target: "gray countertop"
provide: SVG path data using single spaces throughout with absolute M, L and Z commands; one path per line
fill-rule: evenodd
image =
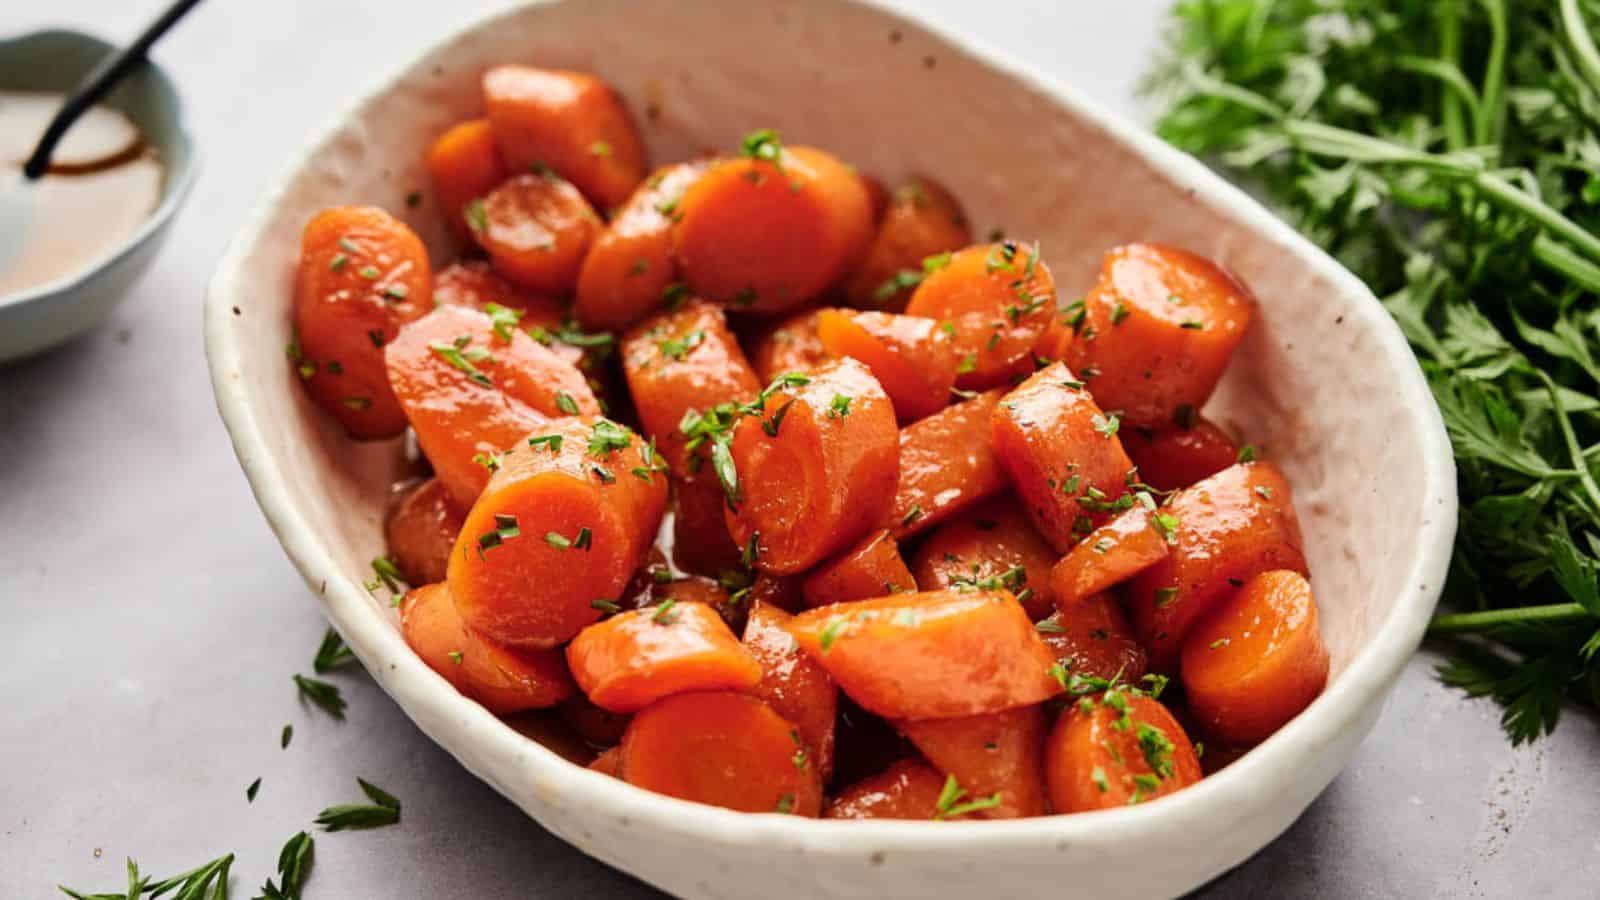
M 212 1 L 177 29 L 158 53 L 185 89 L 202 154 L 203 174 L 161 258 L 104 329 L 60 350 L 0 371 L 0 696 L 0 898 L 47 898 L 59 882 L 92 891 L 122 884 L 124 855 L 163 876 L 229 851 L 237 853 L 235 895 L 246 896 L 271 873 L 280 845 L 327 804 L 358 800 L 357 775 L 385 787 L 405 802 L 402 825 L 371 832 L 319 834 L 308 898 L 649 897 L 657 892 L 576 853 L 457 766 L 359 671 L 335 675 L 351 705 L 342 724 L 298 703 L 288 676 L 308 669 L 325 623 L 258 513 L 214 412 L 200 337 L 200 298 L 208 273 L 263 182 L 308 131 L 421 43 L 496 2 L 381 3 L 376 0 L 280 0 L 270 3 Z M 1281 839 L 1203 893 L 1215 897 L 1592 897 L 1600 880 L 1600 729 L 1594 716 L 1572 711 L 1554 738 L 1514 751 L 1499 735 L 1496 709 L 1439 687 L 1426 653 L 1412 664 L 1354 763 Z M 1045 2 L 927 2 L 931 13 L 1135 116 L 1133 86 L 1156 40 L 1160 0 Z M 64 23 L 113 37 L 132 33 L 157 0 L 58 0 L 0 5 L 0 35 Z M 291 746 L 278 747 L 284 724 L 295 725 Z M 244 790 L 258 776 L 263 784 L 253 805 Z

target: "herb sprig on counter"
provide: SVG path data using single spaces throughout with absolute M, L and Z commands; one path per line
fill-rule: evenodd
M 1411 341 L 1440 407 L 1457 459 L 1462 506 L 1457 549 L 1445 592 L 1450 612 L 1435 619 L 1431 632 L 1450 639 L 1451 660 L 1439 670 L 1445 682 L 1504 705 L 1503 727 L 1514 742 L 1523 743 L 1555 728 L 1563 699 L 1600 704 L 1600 484 L 1600 211 L 1600 55 L 1590 34 L 1600 28 L 1600 4 L 1593 0 L 1438 2 L 1431 0 L 1183 0 L 1175 10 L 1170 53 L 1149 84 L 1168 104 L 1157 128 L 1167 141 L 1222 165 L 1369 284 Z

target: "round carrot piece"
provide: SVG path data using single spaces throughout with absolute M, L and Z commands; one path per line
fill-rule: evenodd
M 611 747 L 598 754 L 587 766 L 591 770 L 617 778 L 621 778 L 621 747 Z
M 947 777 L 920 758 L 909 758 L 898 761 L 881 773 L 867 778 L 845 789 L 833 797 L 822 814 L 823 818 L 844 819 L 884 819 L 927 820 L 940 818 L 939 803 Z M 971 818 L 970 814 L 946 817 L 950 819 Z
M 870 201 L 858 175 L 838 159 L 822 151 L 803 147 L 782 147 L 773 132 L 758 132 L 745 139 L 743 156 L 716 162 L 686 191 L 676 211 L 680 216 L 674 232 L 676 255 L 687 283 L 695 294 L 737 309 L 773 314 L 807 305 L 838 279 L 864 250 L 872 232 Z
M 952 517 L 985 498 L 1005 490 L 1007 479 L 993 451 L 991 417 L 1002 394 L 997 390 L 960 402 L 900 430 L 899 483 L 887 524 L 896 539 L 904 539 Z
M 998 386 L 1033 369 L 1031 350 L 1050 324 L 1055 307 L 1055 285 L 1049 269 L 1042 261 L 1037 247 L 1008 241 L 977 245 L 955 252 L 928 271 L 906 306 L 906 313 L 951 323 L 958 360 L 958 386 L 968 389 L 983 389 Z
M 821 811 L 821 785 L 815 766 L 797 765 L 794 725 L 757 698 L 727 691 L 675 694 L 637 713 L 621 743 L 621 771 L 626 782 L 673 797 L 746 812 L 775 812 L 814 817 Z
M 671 601 L 702 604 L 714 610 L 734 633 L 739 633 L 743 630 L 748 611 L 742 597 L 737 602 L 733 600 L 728 590 L 716 579 L 695 575 L 652 583 L 650 593 L 651 605 L 661 605 Z
M 1059 662 L 1071 673 L 1087 678 L 1116 679 L 1124 683 L 1137 683 L 1148 670 L 1145 650 L 1135 637 L 1126 616 L 1111 594 L 1097 594 L 1080 600 L 1065 612 L 1056 612 L 1036 624 L 1036 628 Z
M 968 221 L 955 197 L 935 180 L 914 175 L 889 195 L 887 205 L 865 257 L 846 281 L 845 292 L 851 306 L 896 311 L 904 309 L 913 289 L 924 274 L 924 261 L 965 247 L 972 243 Z M 935 259 L 928 264 L 937 266 L 939 261 Z
M 1044 815 L 1046 811 L 1043 757 L 1047 726 L 1041 705 L 1031 705 L 992 713 L 956 718 L 898 722 L 897 727 L 936 768 L 955 780 L 964 793 L 958 802 L 970 804 L 979 818 L 996 819 Z
M 385 542 L 389 556 L 408 584 L 416 585 L 432 584 L 444 580 L 450 554 L 464 521 L 464 513 L 438 478 L 428 478 L 406 491 L 389 511 L 385 521 Z
M 557 710 L 561 720 L 589 746 L 596 749 L 613 748 L 619 743 L 631 716 L 608 711 L 594 704 L 579 691 L 562 703 Z
M 729 533 L 723 510 L 726 503 L 725 494 L 715 474 L 707 466 L 689 477 L 673 479 L 673 541 L 671 551 L 673 561 L 681 570 L 714 577 L 727 570 L 736 569 L 741 563 L 742 548 L 736 545 Z
M 896 542 L 886 529 L 873 532 L 845 553 L 820 565 L 807 575 L 801 587 L 806 606 L 812 607 L 877 597 L 900 592 L 915 592 L 917 584 L 902 558 Z
M 410 591 L 400 604 L 402 635 L 422 661 L 452 684 L 458 691 L 498 715 L 554 706 L 572 695 L 576 689 L 565 662 L 559 650 L 519 650 L 502 645 L 464 626 L 445 584 L 431 584 Z
M 621 329 L 631 325 L 686 288 L 676 281 L 677 269 L 672 252 L 672 219 L 668 213 L 675 208 L 686 188 L 698 178 L 710 162 L 695 162 L 670 165 L 659 169 L 631 195 L 593 245 L 583 263 L 577 283 L 573 313 L 588 328 Z
M 579 371 L 511 324 L 465 307 L 442 306 L 404 330 L 385 350 L 390 382 L 416 432 L 419 444 L 456 502 L 466 508 L 476 500 L 498 463 L 497 456 L 553 416 L 599 413 L 599 404 Z
M 854 358 L 867 366 L 888 394 L 900 422 L 910 422 L 923 418 L 948 406 L 956 376 L 955 349 L 948 332 L 935 320 L 880 312 L 861 312 L 839 309 L 825 309 L 818 314 L 818 335 L 830 356 Z
M 1052 548 L 1041 538 L 1013 496 L 1002 496 L 987 500 L 938 527 L 921 545 L 911 567 L 918 587 L 927 591 L 992 584 L 1014 591 L 1032 619 L 1041 619 L 1054 608 L 1049 573 L 1057 558 Z
M 587 416 L 552 420 L 503 453 L 501 464 L 469 513 L 451 557 L 447 579 L 458 609 L 468 625 L 499 641 L 518 646 L 548 647 L 563 643 L 600 617 L 596 600 L 615 600 L 642 562 L 657 533 L 666 502 L 666 477 L 645 467 L 641 452 L 643 442 L 624 426 Z
M 1046 746 L 1046 779 L 1054 811 L 1059 814 L 1114 808 L 1147 801 L 1170 794 L 1199 781 L 1203 774 L 1194 747 L 1180 725 L 1159 701 L 1126 688 L 1109 690 L 1095 697 L 1083 697 L 1060 716 Z
M 1186 251 L 1154 245 L 1132 244 L 1110 250 L 1103 261 L 1100 281 L 1083 301 L 1083 318 L 1065 354 L 1065 361 L 1084 376 L 1101 407 L 1120 410 L 1131 425 L 1165 426 L 1191 416 L 1205 404 L 1254 316 L 1255 301 L 1247 289 L 1217 265 Z
M 858 173 L 864 189 L 867 193 L 872 222 L 876 225 L 881 223 L 886 213 L 890 200 L 889 192 L 880 179 L 864 173 Z
M 304 229 L 296 276 L 293 315 L 296 339 L 289 347 L 289 359 L 316 404 L 340 422 L 352 438 L 378 440 L 403 433 L 407 422 L 385 372 L 383 347 L 408 323 L 421 317 L 430 309 L 431 271 L 426 249 L 410 227 L 375 207 L 336 207 L 319 212 Z
M 788 627 L 803 648 L 827 670 L 841 690 L 866 710 L 893 719 L 949 718 L 996 711 L 1041 702 L 1061 690 L 1048 671 L 1055 660 L 1013 594 L 1002 591 L 951 591 L 902 594 L 817 608 L 797 615 Z
M 1049 577 L 1057 607 L 1066 610 L 1086 598 L 1096 595 L 1124 582 L 1166 557 L 1170 547 L 1169 540 L 1175 540 L 1175 523 L 1169 513 L 1136 505 L 1095 530 L 1070 549 L 1051 570 Z
M 572 184 L 546 170 L 540 174 L 523 174 L 507 179 L 479 201 L 468 204 L 466 216 L 475 241 L 489 256 L 496 271 L 527 289 L 561 295 L 569 294 L 575 286 L 583 260 L 602 227 L 598 216 Z
M 1037 372 L 1000 401 L 991 419 L 995 452 L 1036 527 L 1058 552 L 1065 553 L 1095 526 L 1091 515 L 1111 510 L 1125 490 L 1133 467 L 1118 438 L 1119 421 L 1116 415 L 1103 413 L 1083 384 L 1063 364 L 1055 363 Z
M 463 306 L 487 313 L 491 304 L 513 309 L 521 314 L 518 324 L 525 329 L 536 325 L 551 330 L 559 328 L 565 317 L 564 305 L 555 297 L 534 292 L 513 284 L 494 271 L 487 262 L 480 260 L 464 260 L 449 265 L 437 272 L 434 277 L 433 296 L 436 305 Z
M 814 766 L 825 785 L 832 774 L 838 691 L 825 671 L 805 654 L 785 628 L 791 615 L 769 603 L 756 602 L 751 606 L 742 642 L 762 668 L 763 676 L 753 693 L 796 727 L 798 739 L 796 759 Z
M 569 180 L 601 209 L 609 209 L 623 202 L 645 176 L 645 153 L 637 131 L 621 99 L 605 82 L 587 73 L 536 68 L 524 65 L 500 65 L 486 71 L 482 84 L 487 115 L 504 158 L 514 171 L 525 171 L 536 165 L 548 166 Z
M 743 690 L 754 687 L 762 678 L 762 667 L 737 640 L 717 612 L 701 602 L 671 601 L 650 608 L 620 613 L 583 629 L 566 649 L 567 660 L 580 690 L 596 705 L 613 712 L 631 714 L 666 696 L 691 691 L 728 689 Z
M 1122 433 L 1124 448 L 1138 469 L 1141 481 L 1161 491 L 1170 491 L 1186 487 L 1225 469 L 1238 461 L 1240 450 L 1221 428 L 1207 419 L 1197 418 L 1190 427 L 1172 426 L 1157 428 L 1133 427 Z
M 494 133 L 487 119 L 474 119 L 456 124 L 435 140 L 425 155 L 424 162 L 430 176 L 439 207 L 451 232 L 461 241 L 471 243 L 471 234 L 466 211 L 469 203 L 484 196 L 510 176 L 511 172 L 504 162 L 496 145 Z
M 1329 669 L 1329 658 L 1318 627 L 1316 606 L 1309 583 L 1298 571 L 1280 570 L 1261 573 L 1250 579 L 1195 626 L 1183 643 L 1181 669 L 1188 706 L 1203 733 L 1230 745 L 1250 745 L 1265 739 L 1309 705 L 1324 689 Z
M 863 365 L 847 358 L 816 369 L 801 383 L 781 385 L 766 394 L 760 414 L 741 417 L 734 426 L 727 459 L 715 462 L 731 503 L 725 513 L 730 534 L 740 547 L 755 545 L 754 565 L 774 574 L 795 574 L 846 548 L 884 521 L 894 497 L 898 468 L 898 433 L 890 400 Z
M 1171 496 L 1162 511 L 1174 519 L 1175 542 L 1164 559 L 1137 575 L 1128 585 L 1128 610 L 1139 636 L 1150 651 L 1154 669 L 1170 672 L 1177 666 L 1179 651 L 1192 625 L 1252 576 L 1272 569 L 1287 569 L 1307 573 L 1300 529 L 1289 484 L 1280 471 L 1268 462 L 1237 464 Z
M 821 310 L 811 310 L 779 321 L 763 330 L 750 344 L 749 358 L 762 382 L 769 383 L 782 375 L 794 372 L 803 374 L 831 359 L 818 334 L 818 326 Z

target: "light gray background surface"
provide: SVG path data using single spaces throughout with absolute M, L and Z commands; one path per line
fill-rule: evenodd
M 272 870 L 280 844 L 328 804 L 357 800 L 356 775 L 385 786 L 405 803 L 402 825 L 366 833 L 320 834 L 307 898 L 646 898 L 659 894 L 570 850 L 456 765 L 359 671 L 335 676 L 351 705 L 343 724 L 298 704 L 289 675 L 306 671 L 325 623 L 258 513 L 214 411 L 201 345 L 200 297 L 212 267 L 267 175 L 361 87 L 403 62 L 418 45 L 499 3 L 384 0 L 210 0 L 157 53 L 185 89 L 204 171 L 162 257 L 104 329 L 51 354 L 0 370 L 0 899 L 53 897 L 57 881 L 91 891 L 117 888 L 127 854 L 162 876 L 229 851 L 237 853 L 235 892 L 247 898 Z M 1282 839 L 1204 892 L 1213 897 L 1595 897 L 1600 879 L 1600 730 L 1593 716 L 1572 712 L 1554 739 L 1516 751 L 1503 742 L 1490 704 L 1468 701 L 1434 683 L 1427 653 L 1413 663 L 1355 762 Z M 933 17 L 1002 49 L 1133 117 L 1141 114 L 1132 89 L 1157 43 L 1163 0 L 946 0 L 922 4 Z M 55 0 L 0 4 L 0 36 L 60 24 L 126 39 L 159 4 L 156 0 Z M 752 895 L 782 896 L 781 885 L 752 886 Z M 278 749 L 283 724 L 296 728 L 290 748 Z M 263 778 L 256 803 L 246 804 L 245 786 Z M 1041 885 L 1040 896 L 1069 896 L 1059 884 Z

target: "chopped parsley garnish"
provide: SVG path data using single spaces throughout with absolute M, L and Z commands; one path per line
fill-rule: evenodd
M 852 398 L 848 396 L 840 394 L 835 394 L 831 400 L 826 416 L 828 418 L 843 418 L 849 415 Z
M 909 526 L 922 517 L 924 513 L 920 505 L 913 505 L 901 519 L 899 524 L 903 527 Z
M 509 343 L 512 339 L 513 332 L 524 315 L 523 311 L 492 302 L 486 304 L 485 309 L 491 320 L 494 333 L 501 341 Z
M 612 155 L 612 148 L 610 144 L 602 140 L 592 142 L 589 148 L 589 152 L 591 156 L 598 158 L 608 157 Z
M 470 336 L 462 335 L 450 343 L 434 342 L 429 344 L 430 351 L 453 367 L 467 375 L 472 382 L 485 386 L 493 386 L 493 380 L 474 364 L 481 361 L 495 361 L 485 348 L 469 348 Z
M 987 798 L 975 798 L 966 802 L 960 802 L 967 792 L 961 787 L 953 775 L 948 775 L 938 798 L 933 818 L 938 819 L 954 818 L 997 807 L 1001 802 L 1001 793 L 997 792 Z
M 1091 419 L 1094 430 L 1108 440 L 1118 433 L 1120 426 L 1120 418 L 1116 413 L 1102 414 L 1097 413 Z
M 477 452 L 472 458 L 472 462 L 483 467 L 492 473 L 498 470 L 501 466 L 503 462 L 503 455 L 498 453 L 493 453 Z
M 1237 456 L 1237 462 L 1242 463 L 1254 462 L 1257 458 L 1257 451 L 1253 444 L 1245 444 L 1239 450 Z
M 568 415 L 578 415 L 579 409 L 575 401 L 572 396 L 564 392 L 558 392 L 556 396 L 556 407 L 562 412 Z
M 559 453 L 563 445 L 563 436 L 559 434 L 550 434 L 540 436 L 527 438 L 527 442 L 529 446 L 536 449 L 541 446 L 545 446 L 552 454 Z
M 478 552 L 480 559 L 486 559 L 486 551 L 502 545 L 505 541 L 516 538 L 521 536 L 519 524 L 516 516 L 507 514 L 494 514 L 495 528 L 479 535 L 477 539 Z
M 329 832 L 347 829 L 366 829 L 391 825 L 400 821 L 401 805 L 397 799 L 382 789 L 358 777 L 358 784 L 373 804 L 347 804 L 328 807 L 317 815 L 315 822 Z
M 621 606 L 614 601 L 607 599 L 597 599 L 590 602 L 590 607 L 605 613 L 615 614 L 621 611 Z
M 486 209 L 483 198 L 476 198 L 465 204 L 462 211 L 465 222 L 472 231 L 480 234 L 486 231 L 488 226 Z
M 828 621 L 819 633 L 819 648 L 823 654 L 828 653 L 836 641 L 848 626 L 850 622 L 849 617 L 840 615 L 833 618 Z
M 633 434 L 631 430 L 608 419 L 598 419 L 593 427 L 592 434 L 587 447 L 588 455 L 602 460 L 613 452 L 626 449 L 631 445 Z
M 675 598 L 669 598 L 657 606 L 651 617 L 652 623 L 659 625 L 671 625 L 677 621 L 678 615 L 673 611 L 678 602 Z
M 319 674 L 323 674 L 356 661 L 353 653 L 335 629 L 328 627 L 313 660 L 314 671 Z
M 748 158 L 777 163 L 782 156 L 782 146 L 778 133 L 771 129 L 762 129 L 747 134 L 741 142 L 741 155 Z
M 261 777 L 257 777 L 246 789 L 247 802 L 252 803 L 257 795 L 262 781 Z
M 661 341 L 656 344 L 662 356 L 678 361 L 683 360 L 689 352 L 702 343 L 705 338 L 704 330 L 696 329 L 679 338 Z
M 324 681 L 295 673 L 291 678 L 296 685 L 301 698 L 314 704 L 337 720 L 343 720 L 346 703 L 337 686 Z

